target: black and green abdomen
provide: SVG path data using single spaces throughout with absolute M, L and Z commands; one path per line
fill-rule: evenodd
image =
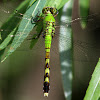
M 47 8 L 44 8 L 42 12 L 43 12 L 44 16 L 43 25 L 43 29 L 45 40 L 45 53 L 46 51 L 45 60 L 45 69 L 44 80 L 44 84 L 43 88 L 44 92 L 44 96 L 48 96 L 48 93 L 50 89 L 50 54 L 51 42 L 53 37 L 55 33 L 55 19 L 53 13 L 53 9 L 55 12 L 55 8 L 49 7 L 45 7 Z

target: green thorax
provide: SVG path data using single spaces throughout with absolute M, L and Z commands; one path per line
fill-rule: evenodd
M 49 28 L 53 28 L 53 23 L 55 23 L 55 19 L 53 15 L 49 13 L 50 14 L 45 14 L 44 16 L 43 25 L 43 29 Z
M 55 8 L 50 7 L 46 7 L 44 8 L 43 8 L 42 12 L 44 16 L 43 23 L 43 25 L 44 35 L 48 35 L 46 34 L 50 35 L 51 32 L 52 38 L 55 32 L 55 18 L 54 17 L 57 12 L 57 9 Z
M 44 17 L 43 23 L 45 23 L 49 21 L 50 22 L 55 22 L 55 19 L 53 15 L 49 13 L 47 14 L 45 14 Z

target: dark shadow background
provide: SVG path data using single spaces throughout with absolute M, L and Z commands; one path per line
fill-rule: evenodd
M 90 6 L 89 15 L 91 15 L 92 16 L 88 16 L 88 21 L 87 28 L 83 30 L 80 26 L 80 22 L 78 22 L 78 23 L 74 25 L 74 23 L 72 24 L 74 35 L 74 40 L 78 42 L 75 43 L 74 41 L 74 56 L 76 60 L 75 62 L 74 60 L 74 72 L 73 89 L 73 93 L 72 100 L 83 100 L 83 98 L 85 95 L 86 90 L 89 84 L 89 82 L 91 78 L 91 76 L 97 63 L 100 56 L 100 6 L 99 8 L 100 4 L 100 1 L 98 0 L 90 0 Z M 78 0 L 75 0 L 74 4 L 73 13 L 73 19 L 78 18 L 79 16 L 78 10 L 79 12 L 78 5 Z M 76 45 L 77 44 L 79 45 Z

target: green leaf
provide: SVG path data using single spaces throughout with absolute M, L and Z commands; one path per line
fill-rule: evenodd
M 30 49 L 32 49 L 35 44 L 36 44 L 38 40 L 40 35 L 42 35 L 39 33 L 42 33 L 43 24 L 40 20 L 37 24 L 36 32 L 38 32 L 32 36 L 32 39 L 30 45 Z
M 81 22 L 81 27 L 84 29 L 86 27 L 87 23 L 87 21 L 89 13 L 89 8 L 90 0 L 79 0 L 80 14 L 81 19 L 82 17 Z
M 29 6 L 27 7 L 30 7 L 38 0 L 31 0 Z
M 0 39 L 0 44 L 6 39 L 7 40 L 9 40 L 5 38 L 7 38 L 9 34 L 13 34 L 11 33 L 14 29 L 14 27 L 15 29 L 21 20 L 20 17 L 23 16 L 18 13 L 16 13 L 16 9 L 14 12 L 8 19 L 1 27 L 2 31 L 0 31 L 1 41 Z M 17 7 L 17 12 L 19 12 L 23 14 L 24 14 L 26 10 L 30 0 L 25 0 L 27 1 L 22 2 L 18 8 Z M 4 50 L 1 49 L 5 49 L 3 48 L 5 47 L 1 48 L 0 53 L 0 62 L 1 60 L 1 59 L 4 55 Z M 10 41 L 7 41 L 7 43 L 5 43 L 7 46 L 8 42 Z
M 86 92 L 86 94 L 84 98 L 84 100 L 98 100 L 100 97 L 100 57 L 99 60 L 92 75 L 92 77 L 89 84 L 88 88 Z
M 14 39 L 8 52 L 7 53 L 7 54 L 3 60 L 0 62 L 3 62 L 10 54 L 16 50 L 16 48 L 20 46 L 20 45 L 28 35 L 35 25 L 36 24 L 32 24 L 31 20 L 32 22 L 32 18 L 36 17 L 36 16 L 38 13 L 39 10 L 41 12 L 45 4 L 46 0 L 38 0 L 28 9 L 23 17 L 23 18 L 20 24 L 17 32 Z M 29 16 L 26 16 L 27 15 Z M 29 20 L 26 20 L 27 19 Z
M 4 39 L 8 36 L 6 35 L 10 34 L 11 30 L 12 32 L 14 28 L 18 25 L 21 20 L 20 17 L 23 15 L 20 15 L 19 12 L 23 14 L 24 14 L 26 10 L 30 0 L 28 0 L 23 2 L 20 4 L 20 5 L 14 12 L 8 19 L 1 27 L 1 29 L 4 31 L 0 31 L 1 36 L 2 40 L 0 40 L 0 42 L 1 44 L 3 40 L 4 42 Z M 16 13 L 16 10 L 17 10 L 18 13 Z M 7 30 L 7 31 L 6 32 L 6 30 Z
M 71 100 L 72 94 L 72 80 L 73 76 L 72 73 L 73 59 L 72 60 L 73 56 L 72 58 L 73 54 L 73 49 L 72 34 L 72 29 L 71 24 L 66 27 L 66 22 L 64 26 L 64 21 L 67 20 L 71 20 L 72 18 L 72 12 L 73 4 L 73 0 L 69 0 L 64 7 L 62 12 L 61 21 L 60 35 L 59 39 L 59 43 L 60 57 L 61 71 L 62 75 L 62 79 L 63 83 L 64 93 L 66 100 Z
M 56 10 L 58 10 L 63 7 L 65 3 L 69 1 L 70 0 L 47 0 L 46 6 L 54 7 L 58 9 Z
M 7 47 L 7 46 L 13 37 L 13 36 L 17 29 L 17 27 L 15 27 L 15 28 L 7 37 L 0 45 L 0 50 L 2 50 Z

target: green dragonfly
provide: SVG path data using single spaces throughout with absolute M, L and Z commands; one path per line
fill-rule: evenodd
M 45 17 L 43 19 L 43 29 L 42 33 L 43 31 L 43 36 L 45 39 L 45 49 L 46 53 L 45 62 L 45 69 L 44 82 L 44 86 L 43 88 L 44 92 L 44 96 L 48 96 L 49 89 L 50 87 L 50 82 L 49 84 L 50 78 L 49 80 L 50 76 L 50 63 L 49 65 L 50 60 L 50 56 L 51 42 L 53 37 L 56 38 L 59 38 L 59 34 L 57 35 L 56 33 L 58 32 L 55 32 L 55 27 L 57 31 L 58 30 L 60 26 L 59 26 L 58 22 L 56 22 L 55 22 L 55 18 L 54 17 L 57 13 L 57 9 L 55 8 L 49 7 L 45 7 L 42 11 Z M 78 52 L 78 50 L 83 53 L 84 57 L 85 58 L 74 58 L 74 61 L 80 61 L 84 62 L 82 61 L 86 62 L 95 61 L 97 57 L 98 58 L 100 54 L 100 52 L 99 54 L 100 48 L 96 48 L 96 43 L 94 44 L 92 44 L 88 42 L 83 42 L 83 40 L 77 39 L 74 39 L 77 38 L 77 37 L 74 38 L 73 42 L 74 45 L 77 52 Z M 66 21 L 62 23 L 66 25 L 66 27 L 70 27 L 71 23 L 74 29 L 75 28 L 81 19 L 82 18 L 75 18 L 75 19 L 68 21 L 64 20 Z M 93 18 L 95 18 L 94 15 L 89 15 L 90 18 L 88 20 L 90 24 L 91 22 L 92 26 L 95 22 Z M 91 29 L 87 29 L 87 31 L 90 31 L 88 32 L 99 30 L 99 25 L 98 27 L 90 26 L 94 29 L 89 28 Z M 39 33 L 38 35 L 36 35 L 36 37 L 32 39 L 36 39 L 41 36 L 40 35 Z M 3 9 L 2 10 L 3 12 L 7 14 L 9 13 L 9 12 Z M 30 34 L 28 38 L 30 38 L 34 33 L 37 34 L 35 32 L 32 32 L 32 34 Z M 19 12 L 16 11 L 16 13 L 17 13 L 23 16 L 23 14 Z M 4 30 L 0 29 L 2 31 L 7 32 L 11 30 Z M 24 17 L 20 17 L 16 16 L 14 17 L 22 18 Z M 9 36 L 13 37 L 16 35 L 11 35 Z M 94 51 L 96 51 L 96 55 L 95 53 L 93 54 Z M 25 19 L 25 20 L 29 20 L 27 19 L 29 18 Z M 55 26 L 55 23 L 57 24 Z M 65 41 L 68 42 L 68 40 Z M 80 54 L 76 53 L 78 54 L 77 56 Z M 20 31 L 19 34 L 21 33 Z M 55 49 L 54 51 L 56 52 Z M 27 14 L 26 16 L 28 16 Z M 55 33 L 55 37 L 54 36 Z M 68 39 L 70 39 L 69 37 Z M 42 43 L 41 44 L 42 46 Z M 52 48 L 53 50 L 53 47 Z

